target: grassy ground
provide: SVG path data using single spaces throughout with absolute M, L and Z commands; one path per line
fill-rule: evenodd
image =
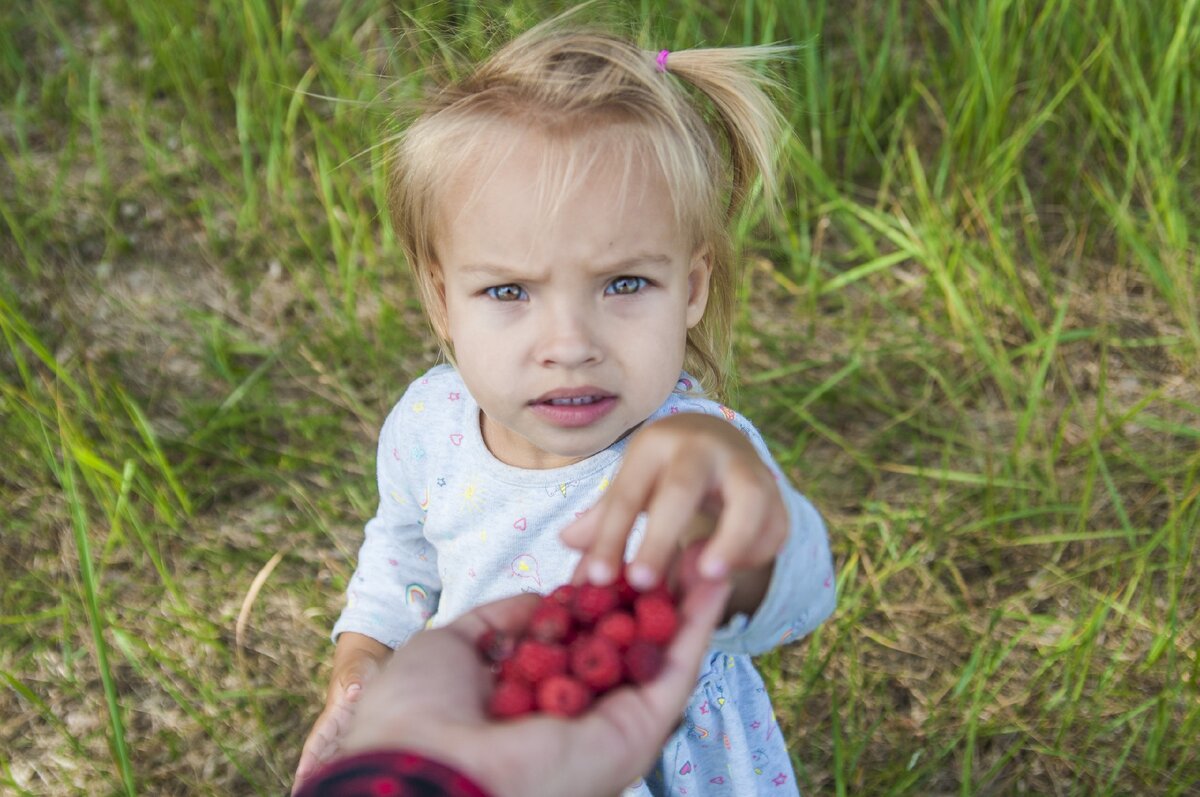
M 786 70 L 793 125 L 786 220 L 746 219 L 738 407 L 759 422 L 783 465 L 830 519 L 839 570 L 840 612 L 809 640 L 762 658 L 806 794 L 1194 794 L 1200 775 L 1200 573 L 1200 268 L 1200 1 L 1160 0 L 680 2 L 615 7 L 648 48 L 785 40 L 805 45 Z M 279 794 L 324 686 L 332 625 L 364 520 L 373 509 L 373 439 L 386 408 L 435 355 L 395 244 L 380 218 L 384 184 L 373 153 L 392 98 L 417 92 L 416 69 L 449 45 L 469 54 L 560 5 L 517 0 L 496 16 L 475 2 L 34 0 L 0 5 L 0 431 L 0 794 Z

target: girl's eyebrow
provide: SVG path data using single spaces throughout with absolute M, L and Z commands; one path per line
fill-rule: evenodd
M 591 273 L 599 275 L 615 273 L 641 268 L 660 268 L 672 265 L 672 259 L 666 254 L 646 254 L 637 255 L 607 264 L 589 266 L 587 270 Z M 482 276 L 503 279 L 520 279 L 541 278 L 541 274 L 533 275 L 521 269 L 498 264 L 484 263 L 469 263 L 457 267 L 456 271 L 463 276 Z
M 670 257 L 664 254 L 644 254 L 621 260 L 606 266 L 598 267 L 597 271 L 604 273 L 615 272 L 635 268 L 671 266 L 672 262 Z

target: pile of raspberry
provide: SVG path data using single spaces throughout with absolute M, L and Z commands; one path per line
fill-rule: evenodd
M 494 718 L 514 718 L 534 712 L 573 718 L 585 711 L 594 699 L 623 684 L 643 684 L 655 678 L 663 666 L 666 647 L 675 634 L 679 621 L 674 598 L 664 586 L 640 594 L 623 579 L 611 585 L 564 585 L 543 597 L 523 632 L 516 636 L 493 631 L 486 632 L 479 641 L 480 654 L 493 665 L 496 681 L 488 709 Z

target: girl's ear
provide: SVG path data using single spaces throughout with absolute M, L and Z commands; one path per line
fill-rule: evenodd
M 702 244 L 694 253 L 689 265 L 688 280 L 688 300 L 686 316 L 688 329 L 692 328 L 698 324 L 702 318 L 707 304 L 712 266 L 709 248 L 707 244 Z

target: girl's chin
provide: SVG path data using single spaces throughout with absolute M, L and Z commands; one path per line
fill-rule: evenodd
M 645 421 L 639 422 L 614 434 L 610 424 L 604 424 L 607 428 L 601 428 L 599 423 L 582 426 L 561 426 L 546 422 L 537 411 L 532 412 L 534 423 L 528 434 L 501 423 L 481 410 L 481 431 L 485 445 L 495 458 L 511 466 L 532 469 L 546 469 L 566 467 L 599 454 L 638 430 Z M 611 408 L 602 413 L 611 420 Z
M 564 444 L 560 441 L 534 441 L 509 430 L 499 435 L 484 435 L 485 444 L 494 457 L 508 465 L 530 469 L 548 469 L 566 467 L 589 458 L 603 451 L 625 436 L 628 432 L 615 439 L 590 440 Z

